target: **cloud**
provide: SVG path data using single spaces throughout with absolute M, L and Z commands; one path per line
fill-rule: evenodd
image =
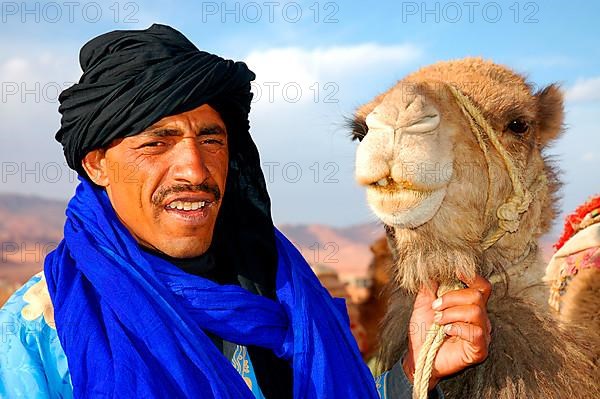
M 350 115 L 354 108 L 394 84 L 399 77 L 415 67 L 422 57 L 422 50 L 414 44 L 387 45 L 372 43 L 361 43 L 353 45 L 311 48 L 285 47 L 252 51 L 243 59 L 258 76 L 254 86 L 255 102 L 252 106 L 251 119 L 252 133 L 259 149 L 272 200 L 273 214 L 277 221 L 296 223 L 326 221 L 337 225 L 370 219 L 370 213 L 364 203 L 364 191 L 356 186 L 353 176 L 353 163 L 355 144 L 350 141 L 344 127 L 344 116 Z M 297 94 L 292 85 L 301 90 L 302 98 L 291 98 Z M 273 85 L 273 92 L 269 94 L 267 85 Z M 286 93 L 284 88 L 287 84 L 291 89 Z
M 566 90 L 566 100 L 572 102 L 591 102 L 600 100 L 600 76 L 597 77 L 578 79 L 573 86 Z
M 597 153 L 592 152 L 587 152 L 582 155 L 582 160 L 586 162 L 593 162 L 597 159 L 599 158 Z
M 47 109 L 54 108 L 58 101 L 58 94 L 76 81 L 79 73 L 76 61 L 64 55 L 54 54 L 47 52 L 34 50 L 32 55 L 27 56 L 15 55 L 5 60 L 0 62 L 0 76 L 2 77 L 0 97 L 4 109 L 17 114 L 10 114 L 12 119 L 19 117 L 19 109 L 23 109 L 28 104 L 39 106 Z
M 29 63 L 26 59 L 19 57 L 14 57 L 9 59 L 0 65 L 0 72 L 5 79 L 13 79 L 29 69 Z
M 364 43 L 355 45 L 308 49 L 293 47 L 274 48 L 249 52 L 245 60 L 258 75 L 258 79 L 279 79 L 283 78 L 306 79 L 314 79 L 320 76 L 330 76 L 338 74 L 350 75 L 363 71 L 370 71 L 374 68 L 385 66 L 401 66 L 418 60 L 423 53 L 418 47 L 411 44 L 395 45 L 384 45 L 373 43 Z
M 3 122 L 3 133 L 0 137 L 0 183 L 3 190 L 25 193 L 43 193 L 48 196 L 64 198 L 74 184 L 68 172 L 68 168 L 63 166 L 64 160 L 60 146 L 54 139 L 54 134 L 59 125 L 60 116 L 57 111 L 59 93 L 78 79 L 79 70 L 76 58 L 71 58 L 64 53 L 54 52 L 38 47 L 32 47 L 28 54 L 20 54 L 16 51 L 6 51 L 10 56 L 0 61 L 0 116 Z M 55 178 L 57 166 L 60 170 L 60 178 Z
M 252 133 L 259 148 L 263 168 L 267 177 L 275 219 L 284 222 L 308 222 L 323 221 L 336 224 L 369 220 L 370 214 L 364 203 L 364 193 L 355 184 L 353 178 L 353 160 L 354 146 L 340 126 L 355 107 L 395 83 L 396 79 L 415 67 L 422 57 L 421 49 L 411 44 L 389 45 L 364 43 L 354 45 L 312 48 L 284 47 L 250 50 L 244 59 L 257 74 L 257 83 L 262 85 L 263 95 L 261 100 L 253 104 L 251 116 Z M 29 193 L 36 192 L 55 197 L 62 197 L 71 192 L 74 183 L 69 180 L 60 146 L 52 139 L 60 119 L 54 86 L 63 88 L 70 82 L 77 80 L 80 73 L 76 58 L 63 52 L 32 51 L 22 55 L 9 52 L 13 56 L 0 61 L 0 72 L 4 82 L 15 82 L 19 84 L 18 93 L 7 95 L 7 101 L 0 110 L 6 129 L 19 134 L 0 136 L 0 159 L 18 167 L 25 173 L 13 174 L 3 186 L 5 190 Z M 287 83 L 296 83 L 301 87 L 303 94 L 297 103 L 284 98 L 282 88 Z M 60 165 L 63 177 L 56 184 L 42 177 L 55 169 L 43 169 L 47 165 Z M 268 101 L 265 85 L 268 81 L 279 83 L 274 100 Z M 41 84 L 36 92 L 40 100 L 26 92 L 37 84 Z M 36 175 L 26 171 L 36 168 L 40 170 Z M 319 192 L 318 207 L 315 200 L 315 192 Z M 324 87 L 328 83 L 334 83 L 335 87 Z M 328 95 L 335 101 L 325 101 Z M 346 204 L 340 212 L 340 203 Z
M 286 47 L 252 51 L 245 57 L 245 61 L 257 75 L 256 84 L 265 90 L 270 85 L 288 86 L 293 85 L 301 88 L 303 92 L 314 92 L 316 83 L 325 84 L 329 82 L 340 86 L 360 76 L 390 76 L 400 69 L 412 64 L 422 57 L 422 50 L 413 44 L 385 45 L 374 43 L 363 43 L 354 45 L 307 49 L 298 47 Z M 301 100 L 305 101 L 310 100 L 312 96 L 302 96 Z

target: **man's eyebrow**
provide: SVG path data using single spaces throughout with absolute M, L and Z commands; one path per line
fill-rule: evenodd
M 163 137 L 182 136 L 183 132 L 181 130 L 170 128 L 162 128 L 158 127 L 156 128 L 150 129 L 141 133 L 141 135 L 148 137 Z M 209 125 L 204 125 L 197 131 L 197 136 L 214 135 L 221 135 L 226 134 L 225 129 L 221 126 L 217 124 L 207 124 Z
M 226 134 L 226 130 L 221 126 L 217 124 L 210 124 L 202 126 L 199 130 L 197 134 L 198 136 L 207 135 L 219 135 Z
M 180 136 L 184 134 L 179 130 L 175 129 L 163 128 L 155 128 L 142 132 L 141 136 L 142 135 L 148 137 L 148 136 L 153 137 L 163 137 Z

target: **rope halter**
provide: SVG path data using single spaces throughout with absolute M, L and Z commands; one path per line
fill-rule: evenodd
M 447 85 L 456 100 L 461 110 L 466 117 L 485 157 L 488 169 L 488 190 L 485 213 L 486 217 L 489 212 L 489 200 L 492 194 L 491 189 L 492 172 L 490 155 L 485 140 L 485 136 L 501 157 L 511 180 L 513 191 L 512 195 L 497 209 L 496 214 L 498 221 L 498 227 L 487 234 L 482 243 L 483 251 L 491 247 L 508 232 L 513 233 L 519 229 L 521 215 L 526 212 L 534 199 L 547 182 L 546 174 L 542 171 L 529 187 L 525 188 L 519 171 L 509 153 L 502 145 L 495 130 L 485 118 L 480 110 L 473 104 L 469 98 L 452 85 Z
M 484 155 L 488 170 L 488 189 L 484 216 L 486 221 L 490 211 L 490 206 L 492 174 L 492 166 L 489 150 L 485 141 L 486 137 L 501 157 L 511 180 L 513 192 L 508 198 L 496 211 L 498 226 L 488 232 L 481 244 L 483 251 L 487 250 L 502 238 L 507 232 L 514 233 L 518 230 L 521 222 L 521 217 L 529 208 L 533 200 L 547 183 L 546 174 L 542 171 L 532 183 L 529 188 L 525 187 L 521 175 L 509 153 L 499 140 L 499 135 L 472 101 L 458 89 L 451 85 L 447 86 L 469 123 L 472 131 Z M 435 357 L 444 340 L 445 335 L 441 326 L 435 322 L 427 333 L 427 337 L 419 353 L 415 367 L 414 378 L 413 399 L 428 399 L 428 387 L 432 372 Z M 448 285 L 441 285 L 437 293 L 438 297 L 449 291 L 463 288 L 462 282 L 458 282 Z

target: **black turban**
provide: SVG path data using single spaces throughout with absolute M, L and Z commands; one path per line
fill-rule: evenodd
M 203 104 L 209 104 L 218 111 L 227 128 L 229 152 L 229 161 L 226 186 L 210 249 L 217 260 L 217 267 L 229 271 L 236 283 L 257 294 L 274 298 L 277 258 L 269 199 L 256 147 L 250 136 L 248 117 L 251 99 L 250 82 L 256 77 L 243 62 L 235 62 L 197 49 L 183 34 L 168 26 L 155 24 L 145 30 L 129 30 L 113 31 L 94 38 L 81 48 L 80 59 L 83 75 L 78 83 L 62 92 L 60 98 L 61 127 L 55 137 L 62 144 L 67 163 L 83 177 L 88 178 L 80 162 L 89 151 L 108 146 L 112 140 L 138 134 L 162 118 L 191 110 Z M 288 364 L 262 348 L 250 347 L 249 351 L 262 389 L 267 397 L 286 397 L 291 395 L 291 371 Z
M 82 176 L 86 176 L 80 162 L 89 151 L 107 146 L 112 140 L 138 134 L 162 118 L 194 109 L 204 103 L 225 106 L 229 118 L 238 119 L 238 123 L 247 120 L 251 102 L 250 83 L 256 77 L 243 62 L 236 62 L 199 50 L 182 34 L 171 27 L 155 24 L 145 30 L 113 31 L 94 38 L 84 45 L 80 53 L 80 62 L 83 73 L 79 82 L 61 93 L 59 111 L 62 115 L 61 126 L 55 137 L 62 144 L 68 165 Z

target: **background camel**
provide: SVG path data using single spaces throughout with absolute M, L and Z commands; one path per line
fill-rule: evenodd
M 548 302 L 560 321 L 569 326 L 580 326 L 584 331 L 584 340 L 595 336 L 594 359 L 596 367 L 600 367 L 600 219 L 600 194 L 592 197 L 565 218 L 563 233 L 558 241 L 554 246 L 556 250 L 546 269 L 544 280 L 550 284 L 550 293 Z
M 455 284 L 457 272 L 468 277 L 480 272 L 493 282 L 493 293 L 487 306 L 493 327 L 493 339 L 488 360 L 442 383 L 448 398 L 599 398 L 598 373 L 590 360 L 592 340 L 577 340 L 572 328 L 564 329 L 551 318 L 546 306 L 547 288 L 540 283 L 544 267 L 538 255 L 537 239 L 548 230 L 554 218 L 559 183 L 551 163 L 544 155 L 544 150 L 562 131 L 563 115 L 562 94 L 555 84 L 539 90 L 509 69 L 475 57 L 428 66 L 408 76 L 389 90 L 357 110 L 352 125 L 354 138 L 360 140 L 356 157 L 356 180 L 366 188 L 368 205 L 385 226 L 394 259 L 394 287 L 382 334 L 381 367 L 388 368 L 398 360 L 406 345 L 406 329 L 409 312 L 404 305 L 406 295 L 414 294 L 420 286 L 434 280 L 448 286 Z
M 362 302 L 357 305 L 360 313 L 360 320 L 366 331 L 367 341 L 366 349 L 363 353 L 363 357 L 368 361 L 376 355 L 379 349 L 379 334 L 381 326 L 381 322 L 386 312 L 389 299 L 388 291 L 386 289 L 390 281 L 390 277 L 392 269 L 392 258 L 388 247 L 386 238 L 382 237 L 374 242 L 370 247 L 373 257 L 369 265 L 369 274 L 371 277 L 371 285 L 369 288 L 369 296 Z
M 361 353 L 364 357 L 368 350 L 369 346 L 367 332 L 361 321 L 361 314 L 358 305 L 350 301 L 346 286 L 339 278 L 338 273 L 333 269 L 324 265 L 315 265 L 311 267 L 322 284 L 333 297 L 338 298 L 344 298 L 346 301 L 346 306 L 348 313 L 350 323 L 351 331 Z

